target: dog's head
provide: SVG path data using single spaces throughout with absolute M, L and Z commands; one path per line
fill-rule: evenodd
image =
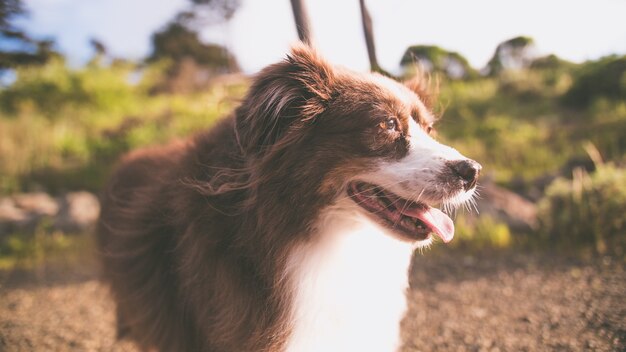
M 433 206 L 457 206 L 472 199 L 481 167 L 478 163 L 465 157 L 453 148 L 438 143 L 432 136 L 434 117 L 420 84 L 406 85 L 377 74 L 358 73 L 330 65 L 313 50 L 305 46 L 296 46 L 284 62 L 270 66 L 260 73 L 239 110 L 236 130 L 239 145 L 246 156 L 266 164 L 290 178 L 285 187 L 297 186 L 302 192 L 312 189 L 319 195 L 324 195 L 329 205 L 350 197 L 350 205 L 388 229 L 396 236 L 407 241 L 427 243 L 434 232 L 447 243 L 453 238 L 454 226 L 449 217 Z

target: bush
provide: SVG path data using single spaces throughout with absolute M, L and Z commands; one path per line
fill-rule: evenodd
M 502 248 L 507 248 L 514 244 L 512 235 L 508 225 L 493 218 L 487 215 L 483 215 L 476 217 L 468 216 L 461 214 L 454 219 L 455 227 L 455 237 L 451 244 L 452 246 L 469 249 Z
M 63 61 L 52 60 L 45 65 L 18 69 L 16 82 L 0 90 L 0 194 L 40 189 L 53 193 L 63 191 L 84 189 L 98 191 L 118 156 L 131 149 L 147 145 L 164 143 L 171 139 L 186 136 L 211 125 L 215 119 L 230 111 L 235 102 L 234 98 L 241 96 L 247 85 L 244 79 L 221 84 L 198 93 L 182 95 L 150 95 L 149 89 L 164 76 L 168 67 L 167 62 L 139 67 L 131 63 L 117 62 L 104 66 L 95 61 L 80 69 L 68 68 Z
M 599 166 L 594 174 L 590 175 L 580 169 L 574 171 L 574 176 L 572 180 L 560 178 L 554 181 L 548 188 L 545 196 L 539 206 L 539 212 L 542 239 L 556 246 L 574 248 L 588 248 L 599 254 L 608 253 L 623 255 L 626 248 L 626 195 L 626 169 L 607 164 Z
M 130 65 L 115 65 L 106 67 L 94 64 L 78 70 L 74 70 L 66 66 L 64 60 L 56 59 L 45 65 L 36 67 L 27 67 L 16 70 L 17 80 L 9 87 L 0 91 L 0 106 L 5 114 L 13 114 L 28 113 L 36 111 L 50 118 L 62 116 L 69 111 L 74 111 L 78 108 L 88 108 L 105 113 L 113 113 L 130 108 L 135 102 L 135 96 L 132 88 L 128 83 L 128 78 L 134 67 Z
M 417 63 L 421 64 L 426 71 L 432 73 L 442 73 L 450 78 L 456 79 L 463 78 L 472 78 L 477 76 L 476 72 L 470 65 L 466 58 L 456 52 L 448 51 L 436 46 L 417 45 L 407 48 L 400 62 L 400 64 L 406 72 L 405 75 L 410 76 L 412 68 L 414 70 Z
M 532 61 L 534 42 L 533 38 L 525 36 L 518 36 L 505 41 L 499 44 L 496 49 L 486 68 L 490 75 L 497 75 L 504 71 L 511 69 L 519 69 L 528 67 Z
M 563 103 L 568 106 L 576 108 L 587 107 L 597 98 L 603 98 L 618 101 L 622 101 L 626 95 L 626 56 L 610 56 L 600 60 L 587 63 L 583 66 L 578 76 L 573 83 L 571 87 L 563 97 Z

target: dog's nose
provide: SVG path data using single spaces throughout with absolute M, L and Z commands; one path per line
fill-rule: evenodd
M 479 163 L 473 160 L 469 159 L 454 161 L 449 164 L 450 168 L 460 177 L 464 180 L 464 187 L 466 191 L 476 186 L 477 181 L 482 167 Z

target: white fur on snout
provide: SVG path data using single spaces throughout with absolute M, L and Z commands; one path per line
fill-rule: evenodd
M 407 155 L 400 160 L 382 161 L 377 170 L 366 175 L 359 175 L 358 179 L 381 186 L 404 198 L 429 203 L 437 203 L 444 201 L 448 204 L 457 206 L 473 198 L 474 189 L 467 191 L 461 189 L 454 197 L 433 197 L 433 194 L 449 194 L 440 180 L 440 174 L 448 172 L 446 162 L 451 161 L 468 159 L 454 148 L 441 144 L 428 135 L 414 120 L 410 119 L 407 134 L 410 138 L 410 147 Z

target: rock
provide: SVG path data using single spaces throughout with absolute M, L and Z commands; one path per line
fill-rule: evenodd
M 2 198 L 0 201 L 0 223 L 9 222 L 20 222 L 26 220 L 27 216 L 26 212 L 16 206 L 15 202 L 10 198 Z
M 9 198 L 2 198 L 0 201 L 0 241 L 3 235 L 13 232 L 17 230 L 27 222 L 29 218 L 28 214 L 21 209 L 17 208 L 13 199 Z
M 55 218 L 54 225 L 55 229 L 65 232 L 81 232 L 89 229 L 94 225 L 98 218 L 100 210 L 100 205 L 97 197 L 91 193 L 82 191 L 84 192 L 72 192 L 60 197 L 60 210 Z
M 55 216 L 59 210 L 59 206 L 56 200 L 46 193 L 40 192 L 35 193 L 18 194 L 12 197 L 17 207 L 31 214 L 36 214 L 42 216 Z
M 55 198 L 45 193 L 26 193 L 0 198 L 0 239 L 6 235 L 17 232 L 26 234 L 32 233 L 46 221 L 46 229 L 52 231 L 62 231 L 68 233 L 76 233 L 90 230 L 98 219 L 100 207 L 99 202 L 96 196 L 87 192 L 71 192 Z
M 0 199 L 0 236 L 15 232 L 24 232 L 29 233 L 34 232 L 37 227 L 44 218 L 48 218 L 57 214 L 59 207 L 56 201 L 47 194 L 38 192 L 38 193 L 21 194 Z
M 70 192 L 55 199 L 44 193 L 37 193 L 21 194 L 8 197 L 0 198 L 0 236 L 16 232 L 29 233 L 35 231 L 44 219 L 50 219 L 51 229 L 69 233 L 78 233 L 91 230 L 98 219 L 100 208 L 99 200 L 94 194 L 87 192 Z M 481 214 L 490 216 L 509 225 L 513 231 L 527 231 L 537 229 L 537 212 L 535 204 L 512 192 L 487 181 L 481 188 L 481 196 L 477 203 Z
M 488 215 L 495 219 L 506 223 L 513 231 L 522 232 L 528 232 L 537 229 L 538 224 L 537 215 L 537 209 L 536 205 L 515 193 L 491 183 L 481 184 L 480 197 L 477 201 L 477 207 L 482 215 Z

